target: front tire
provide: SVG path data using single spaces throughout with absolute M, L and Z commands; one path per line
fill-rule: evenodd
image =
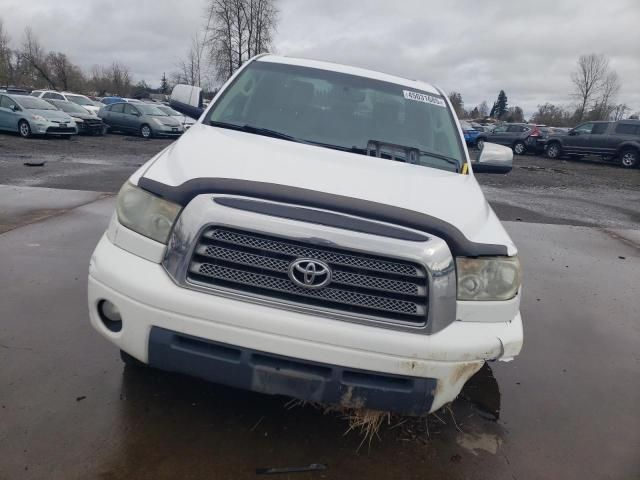
M 145 124 L 141 126 L 140 130 L 140 134 L 143 138 L 148 139 L 152 137 L 152 131 L 149 125 Z
M 620 157 L 620 165 L 624 168 L 632 168 L 636 166 L 639 162 L 640 156 L 638 151 L 633 149 L 626 149 L 621 152 Z
M 556 142 L 555 142 L 548 144 L 545 149 L 546 156 L 551 159 L 557 159 L 561 156 L 562 152 L 560 145 Z
M 481 151 L 482 151 L 485 142 L 484 139 L 481 138 L 476 141 L 476 148 Z
M 18 132 L 21 137 L 25 138 L 29 138 L 31 135 L 31 129 L 29 123 L 25 120 L 21 120 L 18 125 Z
M 519 155 L 524 155 L 526 151 L 526 147 L 524 143 L 520 141 L 517 141 L 513 146 L 513 150 L 514 154 Z

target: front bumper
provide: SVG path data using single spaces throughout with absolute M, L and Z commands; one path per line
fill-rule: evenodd
M 182 126 L 168 126 L 164 125 L 162 126 L 155 125 L 153 128 L 154 134 L 157 136 L 161 136 L 174 137 L 179 136 L 183 134 L 185 130 Z
M 222 383 L 271 394 L 283 394 L 305 399 L 354 406 L 376 408 L 413 414 L 436 410 L 456 397 L 464 384 L 487 360 L 514 357 L 522 346 L 522 323 L 519 313 L 509 322 L 457 321 L 435 334 L 425 335 L 339 321 L 213 295 L 178 287 L 160 264 L 142 258 L 113 244 L 105 235 L 99 243 L 91 260 L 88 292 L 91 323 L 97 331 L 121 349 L 143 362 Z M 244 376 L 241 384 L 228 364 L 221 364 L 209 345 L 219 345 L 234 350 L 247 359 L 246 365 L 236 366 Z M 104 298 L 117 306 L 123 319 L 122 330 L 112 333 L 101 321 L 97 307 Z M 177 336 L 200 346 L 185 353 L 176 347 L 172 336 Z M 283 369 L 276 364 L 280 361 L 296 363 L 315 373 L 306 377 L 296 368 Z M 279 361 L 268 368 L 252 360 L 256 354 Z M 391 392 L 390 385 L 406 390 L 404 398 L 400 393 L 379 395 L 370 391 Z M 354 377 L 364 390 L 353 390 Z M 319 379 L 315 368 L 319 365 L 325 376 Z

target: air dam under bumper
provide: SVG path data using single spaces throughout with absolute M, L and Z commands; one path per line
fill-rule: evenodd
M 420 415 L 430 409 L 437 384 L 435 379 L 400 376 L 347 368 L 329 364 L 307 361 L 225 344 L 191 336 L 152 326 L 149 339 L 149 364 L 160 369 L 182 373 L 229 386 L 262 393 L 284 395 L 307 401 L 338 405 L 350 408 L 359 408 L 363 407 L 412 415 Z
M 343 401 L 344 372 L 364 373 L 387 378 L 409 379 L 414 382 L 414 392 L 424 392 L 423 408 L 434 411 L 456 398 L 465 382 L 489 359 L 510 358 L 519 353 L 522 343 L 522 323 L 519 313 L 509 322 L 478 322 L 456 321 L 435 334 L 425 335 L 358 324 L 269 307 L 182 288 L 175 284 L 160 264 L 145 259 L 113 244 L 105 234 L 100 241 L 91 260 L 88 287 L 88 300 L 91 323 L 96 330 L 119 348 L 145 363 L 210 378 L 216 372 L 207 372 L 209 359 L 186 352 L 196 362 L 186 361 L 176 351 L 169 355 L 166 366 L 159 364 L 155 352 L 158 342 L 150 340 L 156 328 L 177 333 L 182 337 L 236 348 L 243 355 L 263 354 L 268 358 L 292 360 L 300 364 L 332 369 L 319 395 Z M 117 332 L 110 331 L 101 320 L 97 308 L 100 300 L 108 300 L 118 307 L 122 317 L 122 329 Z M 285 380 L 274 378 L 274 385 L 264 385 L 260 391 L 266 390 L 299 396 L 292 388 L 279 390 Z M 412 399 L 387 406 L 389 410 L 403 411 L 406 405 L 416 405 Z M 234 385 L 230 369 L 226 379 L 213 379 L 218 382 Z M 378 403 L 381 388 L 379 383 L 372 398 Z M 243 380 L 242 388 L 254 387 L 253 380 Z M 138 241 L 151 244 L 156 242 L 140 237 Z M 298 372 L 292 372 L 288 379 L 298 376 Z

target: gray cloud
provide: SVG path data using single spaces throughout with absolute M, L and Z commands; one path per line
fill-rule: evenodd
M 510 105 L 520 105 L 528 113 L 533 112 L 538 104 L 548 101 L 567 104 L 571 102 L 570 74 L 580 53 L 606 53 L 623 84 L 619 99 L 640 111 L 640 92 L 637 86 L 640 75 L 640 5 L 637 0 L 616 0 L 606 4 L 593 0 L 538 0 L 533 4 L 506 0 L 481 2 L 456 0 L 445 2 L 370 0 L 366 2 L 343 0 L 279 0 L 281 12 L 275 47 L 278 53 L 327 60 L 360 66 L 433 83 L 448 91 L 460 91 L 468 108 L 486 100 L 492 102 L 501 88 L 507 92 Z M 77 63 L 86 68 L 118 60 L 127 64 L 135 76 L 156 85 L 163 72 L 170 72 L 189 47 L 190 37 L 204 25 L 205 0 L 144 0 L 128 1 L 114 0 L 95 2 L 75 0 L 54 3 L 49 0 L 2 0 L 1 16 L 15 41 L 19 40 L 26 25 L 30 25 L 48 48 L 65 52 Z

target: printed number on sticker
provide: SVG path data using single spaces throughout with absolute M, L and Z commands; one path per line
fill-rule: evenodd
M 444 108 L 445 104 L 444 100 L 438 97 L 427 94 L 411 91 L 403 90 L 403 94 L 405 99 L 427 103 L 439 106 Z

